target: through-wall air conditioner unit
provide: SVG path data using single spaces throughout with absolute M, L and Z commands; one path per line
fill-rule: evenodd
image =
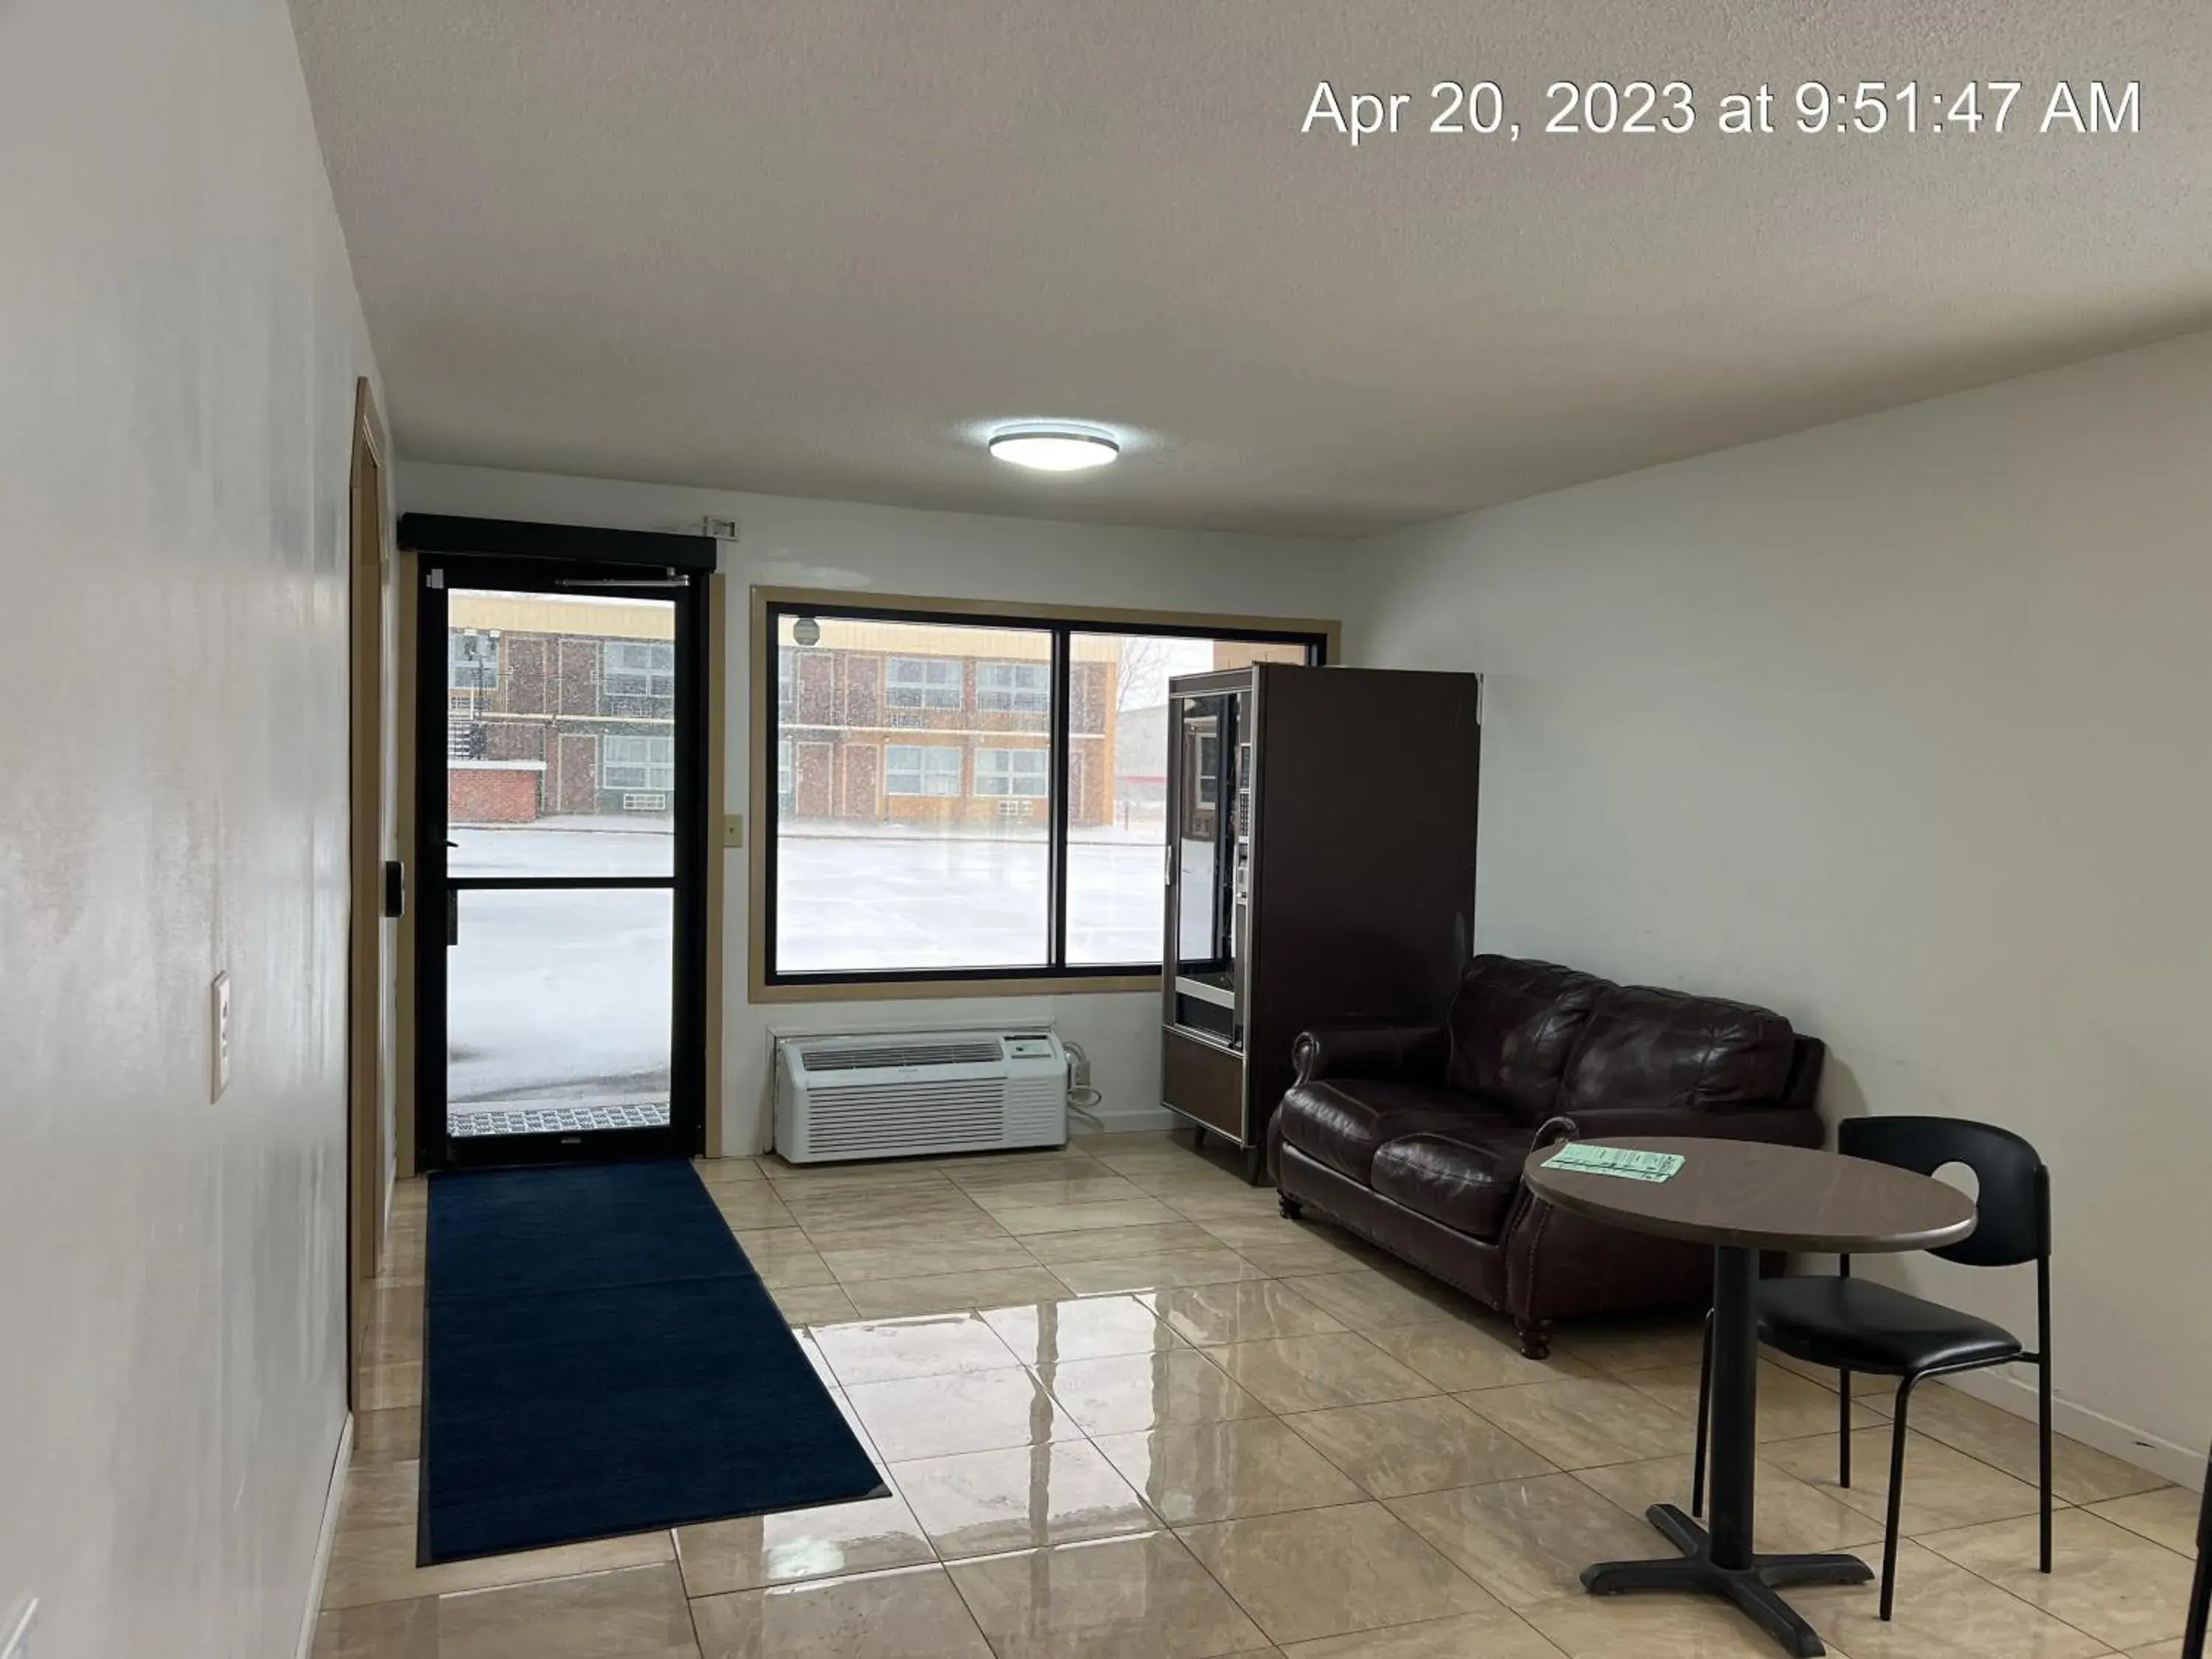
M 1062 1146 L 1066 1141 L 1067 1056 L 1051 1030 L 1030 1029 L 784 1037 L 778 1040 L 775 1103 L 775 1151 L 793 1164 Z

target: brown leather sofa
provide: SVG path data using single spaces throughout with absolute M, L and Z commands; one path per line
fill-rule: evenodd
M 1269 1126 L 1269 1158 L 1285 1217 L 1310 1209 L 1510 1316 L 1530 1357 L 1543 1357 L 1558 1318 L 1702 1300 L 1711 1295 L 1710 1247 L 1637 1235 L 1556 1210 L 1523 1190 L 1519 1173 L 1532 1149 L 1556 1139 L 1632 1134 L 1726 1137 L 1817 1147 L 1824 1133 L 1813 1106 L 1825 1048 L 1773 1012 L 1741 1003 L 1645 987 L 1626 987 L 1554 964 L 1486 954 L 1470 963 L 1443 1020 L 1432 1025 L 1341 1021 L 1313 1027 L 1297 1039 L 1297 1079 Z

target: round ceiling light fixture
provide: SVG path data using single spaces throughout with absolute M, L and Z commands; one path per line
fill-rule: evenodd
M 987 443 L 991 454 L 999 459 L 1030 469 L 1050 471 L 1075 471 L 1108 465 L 1118 458 L 1121 447 L 1115 439 L 1103 433 L 1078 427 L 1040 424 L 1006 428 L 991 434 Z

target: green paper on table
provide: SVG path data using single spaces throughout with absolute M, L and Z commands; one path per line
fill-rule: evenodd
M 1568 1142 L 1543 1163 L 1542 1167 L 1654 1182 L 1664 1182 L 1680 1170 L 1685 1161 L 1683 1155 L 1586 1143 Z

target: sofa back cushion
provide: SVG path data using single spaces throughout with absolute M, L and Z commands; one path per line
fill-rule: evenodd
M 1614 1106 L 1691 1109 L 1778 1101 L 1785 1092 L 1795 1038 L 1790 1023 L 1777 1013 L 1749 1005 L 1648 987 L 1610 987 L 1580 1025 L 1578 1038 L 1566 1062 L 1556 1109 L 1562 1114 Z
M 1527 1124 L 1538 1122 L 1553 1113 L 1565 1063 L 1593 1007 L 1611 982 L 1553 963 L 1481 954 L 1468 965 L 1448 1015 L 1451 1049 L 1446 1080 L 1453 1090 L 1480 1097 Z

